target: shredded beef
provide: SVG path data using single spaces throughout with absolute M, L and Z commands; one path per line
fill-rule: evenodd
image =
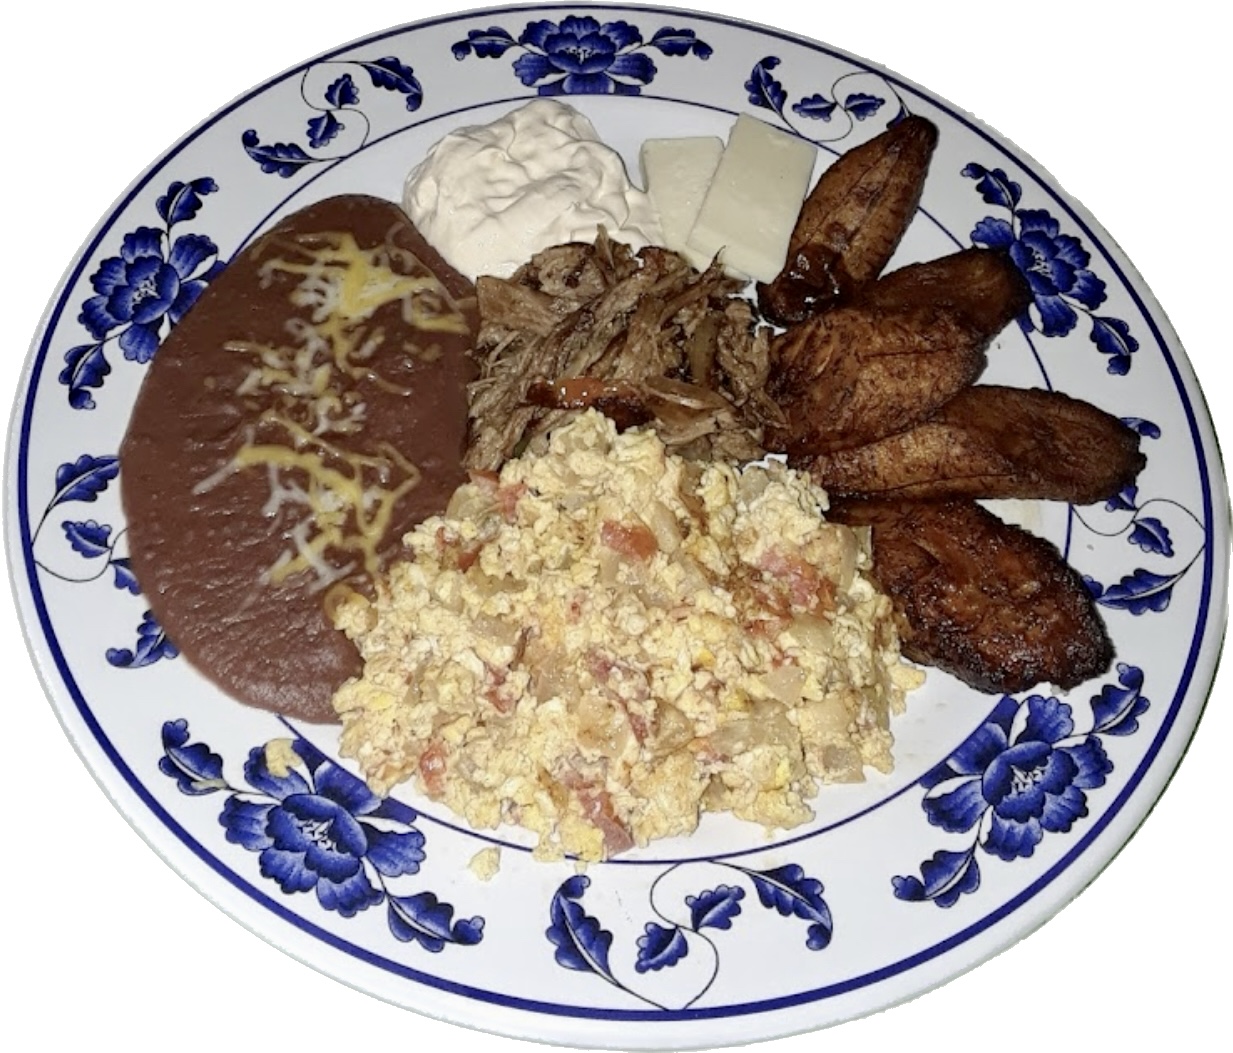
M 545 249 L 508 279 L 481 277 L 476 284 L 482 323 L 474 352 L 480 376 L 469 388 L 469 438 L 465 464 L 472 469 L 493 470 L 581 409 L 595 406 L 621 424 L 649 423 L 673 451 L 701 458 L 741 461 L 762 456 L 763 426 L 777 423 L 779 413 L 764 392 L 769 365 L 769 330 L 759 325 L 749 302 L 739 297 L 743 284 L 725 276 L 717 265 L 700 274 L 675 252 L 650 246 L 637 253 L 601 234 L 594 245 L 570 244 Z

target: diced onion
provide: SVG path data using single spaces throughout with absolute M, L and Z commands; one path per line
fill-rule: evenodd
M 828 620 L 815 614 L 803 613 L 793 618 L 789 630 L 792 636 L 801 647 L 813 653 L 821 655 L 830 653 L 833 643 L 833 624 Z
M 762 677 L 762 684 L 773 697 L 787 706 L 796 706 L 800 702 L 806 677 L 805 671 L 800 666 L 785 664 L 772 669 Z

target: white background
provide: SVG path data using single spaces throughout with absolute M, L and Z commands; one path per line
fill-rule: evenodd
M 468 1039 L 472 1051 L 511 1051 L 517 1043 L 428 1021 L 348 989 L 285 956 L 226 917 L 167 867 L 113 809 L 74 755 L 36 681 L 9 601 L 0 605 L 7 683 L 0 743 L 0 957 L 6 977 L 0 987 L 4 1032 L 26 1050 L 118 1041 L 129 1050 L 447 1048 Z M 1112 233 L 1153 289 L 1182 339 L 1228 440 L 1230 327 L 1227 131 L 1228 55 L 1210 5 L 1184 0 L 1147 9 L 1118 2 L 998 4 L 953 0 L 813 5 L 766 0 L 756 4 L 709 0 L 703 7 L 799 32 L 883 65 L 981 118 L 1038 161 Z M 0 122 L 5 335 L 0 395 L 11 406 L 22 362 L 46 302 L 80 243 L 133 177 L 191 126 L 259 81 L 328 48 L 385 27 L 451 10 L 439 0 L 416 2 L 26 4 L 0 17 L 5 54 Z M 780 1040 L 775 1053 L 827 1047 L 833 1053 L 884 1048 L 1106 1045 L 1110 1048 L 1226 1049 L 1233 911 L 1228 885 L 1233 673 L 1226 662 L 1195 741 L 1174 781 L 1144 827 L 1093 886 L 1039 931 L 978 969 L 908 1004 L 815 1036 Z

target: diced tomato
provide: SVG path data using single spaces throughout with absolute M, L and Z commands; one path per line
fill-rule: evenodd
M 510 486 L 501 486 L 499 474 L 492 470 L 474 469 L 468 472 L 471 483 L 490 494 L 503 519 L 507 522 L 514 522 L 517 503 L 527 491 L 527 485 L 521 482 Z
M 598 684 L 604 684 L 611 674 L 614 667 L 614 661 L 610 655 L 600 649 L 590 649 L 585 656 L 584 663 L 588 671 Z
M 635 739 L 640 743 L 644 743 L 653 730 L 650 722 L 638 711 L 631 708 L 626 695 L 632 693 L 634 701 L 644 701 L 650 697 L 650 688 L 645 674 L 633 666 L 600 650 L 594 649 L 588 652 L 585 658 L 585 666 L 600 689 L 624 711 Z M 624 685 L 632 685 L 632 690 L 621 691 Z
M 483 544 L 477 540 L 470 541 L 464 544 L 457 532 L 444 526 L 439 526 L 434 537 L 439 560 L 443 568 L 455 568 L 464 573 L 478 561 Z
M 783 617 L 778 614 L 768 614 L 767 616 L 747 619 L 742 622 L 742 626 L 750 635 L 771 641 L 775 641 L 790 623 L 790 619 Z
M 447 755 L 444 744 L 438 740 L 430 743 L 420 756 L 418 765 L 420 776 L 427 794 L 434 799 L 440 798 L 444 793 Z
M 511 486 L 500 487 L 497 492 L 498 505 L 503 519 L 508 523 L 513 523 L 516 518 L 517 505 L 528 489 L 525 483 L 520 482 Z
M 834 609 L 835 591 L 834 584 L 820 573 L 818 569 L 798 556 L 790 555 L 777 548 L 771 548 L 757 564 L 783 593 L 794 608 L 809 611 Z
M 517 693 L 508 683 L 508 670 L 488 665 L 486 682 L 482 692 L 485 699 L 499 712 L 504 715 L 513 711 L 517 703 Z
M 605 856 L 609 857 L 632 848 L 635 843 L 630 833 L 616 812 L 609 792 L 572 768 L 567 768 L 556 777 L 557 784 L 571 793 L 580 804 L 584 817 L 604 834 Z
M 452 531 L 447 531 L 446 526 L 439 526 L 436 531 L 435 536 L 435 542 L 438 555 L 442 555 L 457 542 L 457 538 Z
M 632 731 L 639 744 L 645 743 L 651 731 L 650 722 L 638 711 L 632 709 L 627 705 L 623 705 Z
M 477 562 L 483 545 L 476 540 L 463 544 L 458 534 L 442 525 L 436 531 L 435 542 L 439 559 L 443 568 L 453 567 L 464 573 Z
M 615 812 L 610 795 L 603 788 L 584 787 L 575 791 L 585 816 L 603 835 L 606 858 L 611 857 L 634 847 L 635 843 L 630 833 Z
M 658 543 L 653 532 L 645 524 L 639 523 L 627 524 L 605 519 L 600 528 L 600 540 L 606 546 L 624 557 L 645 560 L 652 558 L 658 550 Z

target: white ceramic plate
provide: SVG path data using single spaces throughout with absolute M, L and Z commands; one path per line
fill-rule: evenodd
M 1014 335 L 1003 343 L 1002 377 L 1023 383 L 1047 381 L 1153 425 L 1143 496 L 1095 524 L 1110 535 L 1073 554 L 1076 562 L 1108 585 L 1129 576 L 1128 601 L 1134 603 L 1142 545 L 1132 545 L 1127 569 L 1118 561 L 1132 533 L 1159 557 L 1156 574 L 1201 558 L 1179 575 L 1168 608 L 1110 622 L 1126 662 L 1143 671 L 1145 709 L 1133 732 L 1108 709 L 1081 723 L 1091 691 L 1072 695 L 1085 755 L 1103 749 L 1103 784 L 1085 788 L 1088 811 L 1067 830 L 1045 834 L 1031 857 L 1004 862 L 978 849 L 982 884 L 948 908 L 896 899 L 891 879 L 916 876 L 933 851 L 961 850 L 976 841 L 929 826 L 916 776 L 952 752 L 992 704 L 933 679 L 899 732 L 904 755 L 895 778 L 826 805 L 835 828 L 769 851 L 750 833 L 727 829 L 697 840 L 706 854 L 744 852 L 720 864 L 695 862 L 670 870 L 664 862 L 596 869 L 582 903 L 614 936 L 608 974 L 561 968 L 545 935 L 552 900 L 568 873 L 507 865 L 493 883 L 481 886 L 446 858 L 466 859 L 467 837 L 424 824 L 429 855 L 410 896 L 428 890 L 485 919 L 482 941 L 433 953 L 392 939 L 379 907 L 349 920 L 318 909 L 310 896 L 288 897 L 258 875 L 255 857 L 225 842 L 217 818 L 227 788 L 205 798 L 185 796 L 157 772 L 159 727 L 181 715 L 225 760 L 234 787 L 246 749 L 271 736 L 269 720 L 204 693 L 181 662 L 163 660 L 121 672 L 105 650 L 135 643 L 113 639 L 133 598 L 110 584 L 115 567 L 98 580 L 79 581 L 52 557 L 76 557 L 95 570 L 108 555 L 87 556 L 96 528 L 61 528 L 61 522 L 118 526 L 112 486 L 91 502 L 77 500 L 102 441 L 117 443 L 138 371 L 115 347 L 119 325 L 102 350 L 115 367 L 99 388 L 79 387 L 96 409 L 69 410 L 62 356 L 93 341 L 74 321 L 100 260 L 117 254 L 124 233 L 156 221 L 150 207 L 171 181 L 209 175 L 220 186 L 180 228 L 236 244 L 276 206 L 250 202 L 308 184 L 287 208 L 334 189 L 363 189 L 395 197 L 402 173 L 444 124 L 431 121 L 433 77 L 448 85 L 451 112 L 473 91 L 477 102 L 527 97 L 509 65 L 527 47 L 504 45 L 501 57 L 448 56 L 468 30 L 501 26 L 516 38 L 533 17 L 559 22 L 570 10 L 473 16 L 403 37 L 424 100 L 394 119 L 417 124 L 336 164 L 314 163 L 287 179 L 263 174 L 245 154 L 218 146 L 226 116 L 201 135 L 210 171 L 181 171 L 193 147 L 160 161 L 137 183 L 138 197 L 109 213 L 53 301 L 52 329 L 36 338 L 32 392 L 19 395 L 15 427 L 32 404 L 31 429 L 11 445 L 9 503 L 27 464 L 27 509 L 7 507 L 18 592 L 47 684 L 79 750 L 132 823 L 195 884 L 252 928 L 326 971 L 388 999 L 485 1028 L 581 1044 L 716 1045 L 816 1026 L 908 997 L 966 968 L 1034 927 L 1087 883 L 1134 829 L 1171 772 L 1204 700 L 1223 616 L 1227 538 L 1222 477 L 1183 357 L 1165 321 L 1101 230 L 1059 196 L 1031 161 L 1000 153 L 996 143 L 893 77 L 864 94 L 885 99 L 868 121 L 898 98 L 941 122 L 953 172 L 924 203 L 934 222 L 915 226 L 904 257 L 937 255 L 988 218 L 1035 224 L 1022 209 L 1047 210 L 1094 261 L 1088 269 L 1107 284 L 1102 304 L 1082 288 L 1069 298 L 1078 323 L 1070 336 Z M 709 58 L 653 52 L 658 70 L 639 99 L 581 99 L 601 130 L 629 153 L 642 135 L 724 126 L 731 116 L 708 113 L 748 106 L 744 80 L 780 82 L 788 96 L 782 112 L 753 111 L 806 131 L 837 128 L 791 106 L 838 89 L 831 57 L 777 36 L 723 26 L 702 15 L 661 17 L 641 10 L 622 16 L 649 41 L 658 25 L 689 28 L 715 51 Z M 637 939 L 652 918 L 664 933 L 677 900 L 743 886 L 742 912 L 722 931 L 673 914 L 694 952 L 674 964 L 637 973 Z M 234 136 L 270 120 L 270 140 L 302 139 L 314 87 L 298 72 L 241 104 Z M 784 918 L 756 903 L 773 870 L 795 864 L 824 883 L 822 892 L 779 869 L 780 883 L 802 894 L 804 918 Z M 987 202 L 975 178 L 955 174 L 971 163 L 1003 168 L 1025 189 L 1020 202 Z M 1124 322 L 1140 344 L 1122 373 L 1088 339 L 1088 327 L 1118 332 Z M 1196 551 L 1178 555 L 1183 527 L 1152 512 L 1151 499 L 1204 524 Z M 44 568 L 22 576 L 22 531 L 31 535 L 58 487 L 67 487 L 31 551 Z M 1059 541 L 1087 530 L 1050 508 L 1039 523 Z M 245 187 L 243 202 L 222 207 L 217 228 L 204 223 L 228 181 Z M 824 902 L 836 935 L 823 950 L 803 946 L 822 916 Z M 23 595 L 27 580 L 44 596 L 49 627 L 39 639 L 37 602 Z M 404 103 L 413 93 L 380 89 L 364 80 L 360 95 Z M 356 46 L 361 59 L 394 54 L 386 39 Z M 650 95 L 692 100 L 685 118 Z M 1209 612 L 1194 570 L 1208 557 Z M 1190 444 L 1171 441 L 1191 413 L 1196 424 Z M 97 735 L 64 684 L 77 682 Z M 113 760 L 102 750 L 99 736 L 124 745 Z M 709 971 L 688 976 L 710 947 Z M 685 64 L 691 69 L 668 89 L 669 74 Z M 452 983 L 468 987 L 464 996 L 438 993 Z M 53 665 L 55 645 L 65 648 L 64 670 Z M 650 874 L 661 881 L 651 910 Z M 144 796 L 167 814 L 155 819 Z

